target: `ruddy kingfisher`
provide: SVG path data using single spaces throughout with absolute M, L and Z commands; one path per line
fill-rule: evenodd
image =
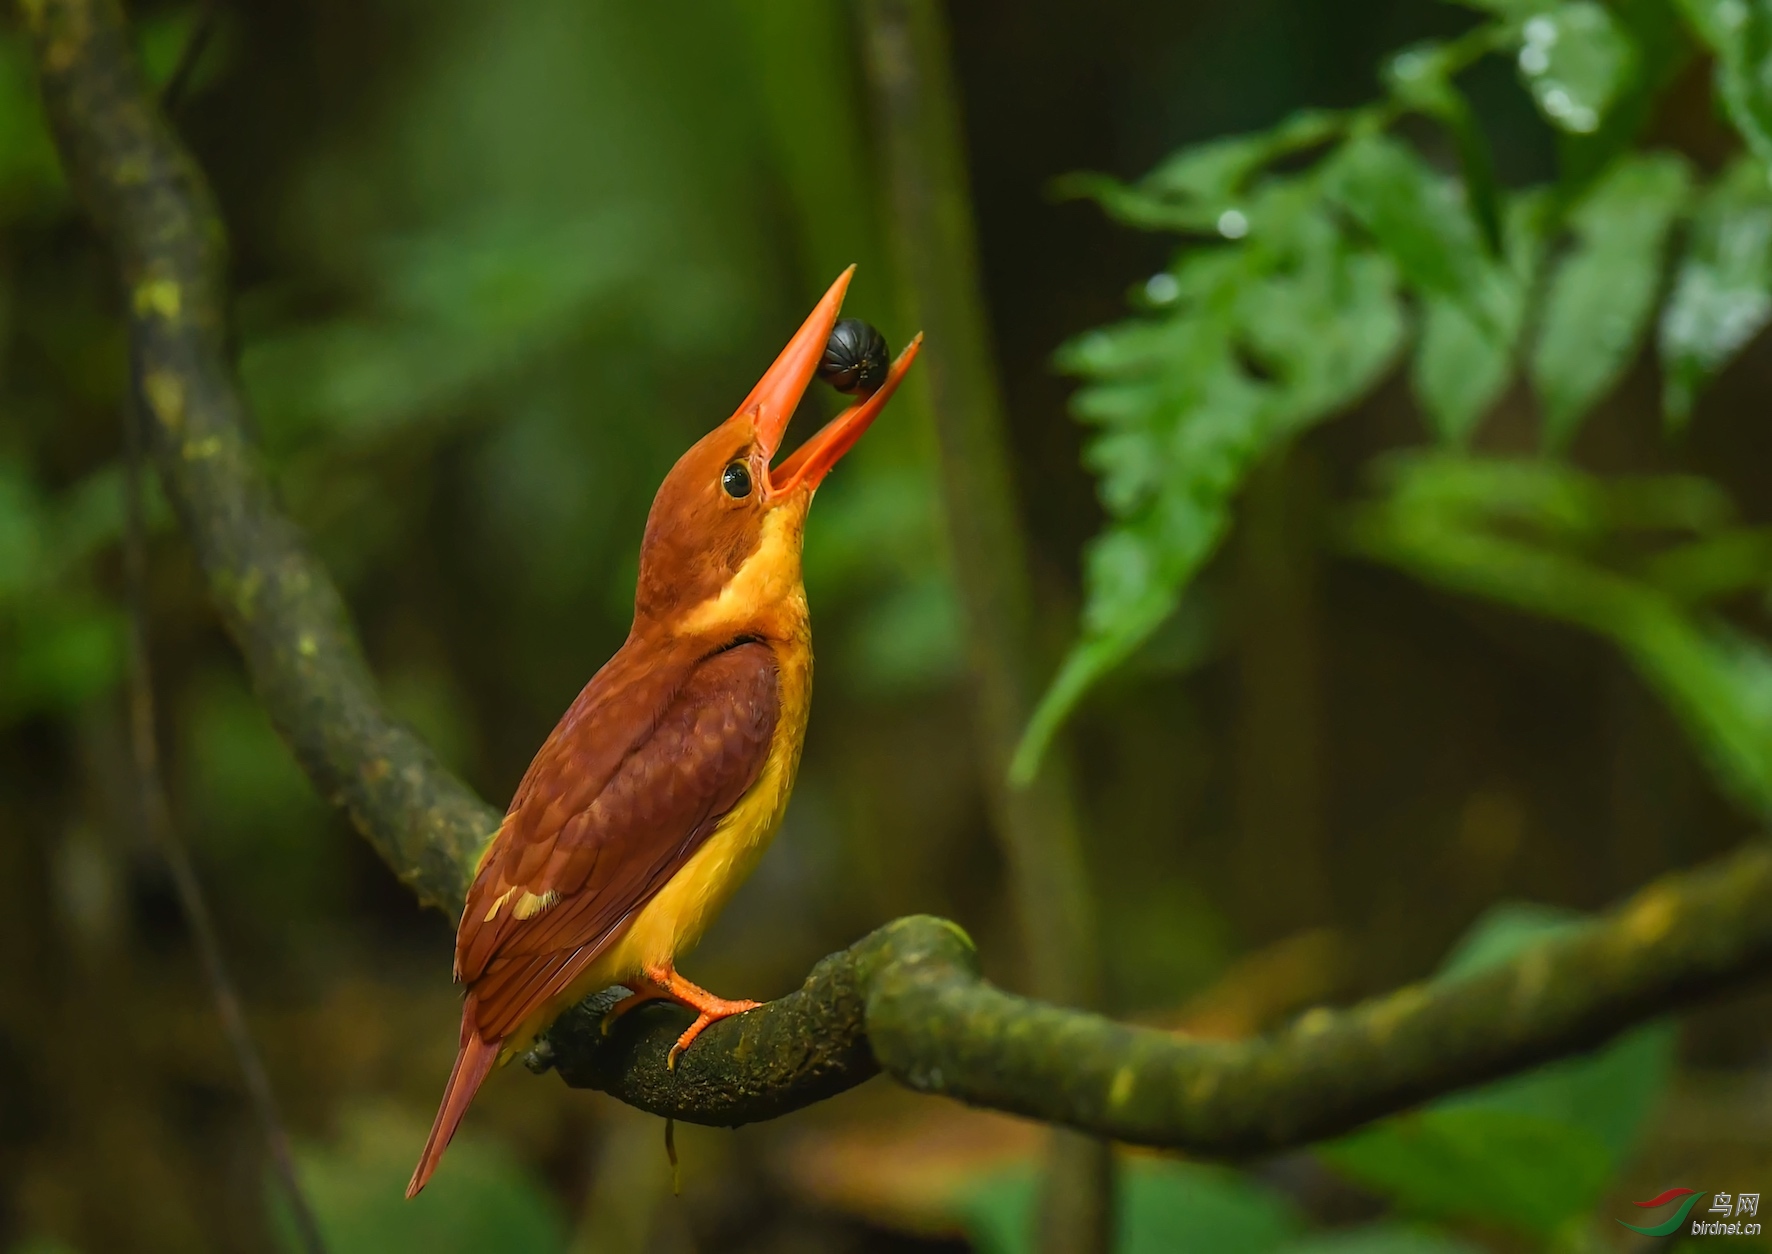
M 458 927 L 454 971 L 465 992 L 458 1053 L 434 1124 L 406 1193 L 422 1190 L 493 1063 L 519 1054 L 567 1008 L 593 992 L 618 984 L 632 992 L 611 1014 L 659 997 L 685 1005 L 698 1015 L 671 1050 L 671 1063 L 710 1024 L 760 1004 L 719 998 L 685 979 L 674 969 L 755 864 L 781 823 L 797 770 L 807 723 L 812 673 L 809 615 L 801 574 L 802 537 L 809 506 L 821 481 L 882 411 L 918 352 L 920 335 L 885 369 L 885 343 L 870 326 L 838 315 L 854 266 L 836 281 L 734 414 L 691 447 L 667 474 L 651 506 L 643 536 L 632 627 L 624 644 L 583 689 L 534 757 L 477 868 Z M 771 465 L 796 406 L 816 374 L 863 395 L 778 466 Z

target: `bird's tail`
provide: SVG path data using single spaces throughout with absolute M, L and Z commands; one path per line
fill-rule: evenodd
M 482 1039 L 474 1023 L 474 1000 L 471 994 L 464 1008 L 460 1047 L 431 1131 L 406 1192 L 407 1199 L 415 1197 L 430 1179 L 476 1093 L 499 1055 L 501 1042 L 488 1042 Z

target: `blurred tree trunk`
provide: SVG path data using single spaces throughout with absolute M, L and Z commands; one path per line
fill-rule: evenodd
M 1096 929 L 1067 754 L 1055 749 L 1038 779 L 1022 790 L 1007 785 L 1009 763 L 1035 698 L 1034 608 L 1025 536 L 1017 509 L 1002 400 L 980 280 L 960 118 L 943 14 L 934 0 L 867 0 L 868 68 L 884 142 L 900 269 L 912 307 L 927 338 L 924 377 L 932 398 L 944 507 L 976 698 L 975 729 L 983 781 L 1010 873 L 1035 994 L 1071 1006 L 1092 1007 L 1100 996 Z M 1109 1143 L 1055 1130 L 1036 1240 L 1045 1251 L 1085 1254 L 1113 1248 L 1113 1170 Z
M 1324 859 L 1325 799 L 1323 767 L 1318 546 L 1315 533 L 1317 488 L 1313 464 L 1295 448 L 1268 460 L 1249 478 L 1239 515 L 1236 553 L 1237 703 L 1235 715 L 1237 828 L 1235 863 L 1239 916 L 1248 940 L 1258 944 L 1329 921 L 1330 892 Z
M 203 1176 L 181 1149 L 181 1139 L 160 1108 L 165 1082 L 134 1025 L 153 1022 L 165 1005 L 140 1005 L 143 998 L 164 1003 L 167 988 L 144 972 L 134 954 L 121 890 L 131 823 L 120 727 L 114 719 L 92 710 L 78 728 L 80 785 L 71 795 L 87 800 L 88 810 L 64 816 L 19 845 L 40 849 L 43 856 L 30 858 L 29 878 L 7 880 L 38 909 L 28 913 L 36 944 L 9 950 L 15 975 L 45 980 L 20 1041 L 34 1042 L 45 1111 L 53 1129 L 51 1150 L 36 1160 L 32 1174 L 20 1182 L 22 1219 L 83 1248 L 195 1254 L 215 1248 L 215 1234 L 228 1226 L 189 1187 Z
M 1623 660 L 1607 659 L 1604 699 L 1610 754 L 1608 788 L 1611 820 L 1605 858 L 1606 872 L 1603 890 L 1609 896 L 1642 884 L 1667 867 L 1689 860 L 1695 851 L 1680 847 L 1680 834 L 1696 829 L 1695 803 L 1703 786 L 1691 753 L 1670 716 L 1647 689 L 1642 680 Z

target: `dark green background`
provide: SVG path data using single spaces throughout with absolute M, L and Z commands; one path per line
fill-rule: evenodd
M 851 14 L 821 0 L 642 6 L 592 0 L 267 0 L 229 7 L 178 123 L 213 182 L 234 243 L 239 360 L 284 497 L 341 580 L 391 702 L 488 798 L 502 804 L 553 720 L 625 634 L 640 526 L 654 486 L 682 448 L 728 412 L 838 268 L 861 262 L 850 307 L 904 342 Z M 1487 905 L 1510 896 L 1594 909 L 1655 874 L 1723 850 L 1754 826 L 1720 794 L 1670 714 L 1604 643 L 1326 552 L 1335 507 L 1363 491 L 1374 455 L 1429 440 L 1404 382 L 1396 380 L 1257 471 L 1239 504 L 1237 529 L 1172 622 L 1092 698 L 1072 725 L 1114 1013 L 1172 1015 L 1244 954 L 1311 930 L 1303 976 L 1240 967 L 1266 1017 L 1426 975 Z M 106 261 L 67 199 L 37 116 L 22 38 L 0 34 L 0 1250 L 268 1249 L 258 1142 L 165 878 L 133 819 L 122 714 L 118 448 L 124 348 Z M 342 1250 L 558 1249 L 603 1250 L 883 1250 L 922 1247 L 808 1187 L 793 1138 L 920 1115 L 871 1089 L 779 1127 L 685 1135 L 685 1197 L 663 1190 L 656 1124 L 520 1071 L 494 1080 L 421 1208 L 395 1201 L 446 1073 L 455 1035 L 447 921 L 425 913 L 302 780 L 258 711 L 169 519 L 157 509 L 151 596 L 162 722 L 176 813 L 195 850 L 280 1096 Z M 1272 124 L 1293 107 L 1367 101 L 1386 51 L 1470 26 L 1471 14 L 1427 1 L 975 2 L 951 10 L 983 269 L 1040 599 L 1046 660 L 1055 666 L 1076 622 L 1079 548 L 1102 524 L 1052 353 L 1064 339 L 1122 315 L 1126 292 L 1167 262 L 1174 241 L 1110 225 L 1094 206 L 1054 198 L 1052 179 L 1082 168 L 1133 178 L 1180 144 Z M 819 496 L 807 540 L 819 683 L 802 776 L 780 843 L 685 970 L 729 997 L 785 992 L 816 958 L 900 912 L 940 912 L 968 927 L 995 979 L 1020 982 L 1015 930 L 974 767 L 924 397 L 912 386 Z M 1662 439 L 1654 369 L 1643 362 L 1583 429 L 1574 459 L 1600 472 L 1694 469 L 1728 488 L 1751 523 L 1769 521 L 1768 354 L 1754 345 L 1719 380 L 1683 445 Z M 1765 1076 L 1770 1015 L 1763 994 L 1696 1014 L 1681 1037 L 1688 1093 Z M 1555 143 L 1503 62 L 1468 80 L 1506 186 L 1550 177 Z M 1629 1169 L 1613 1196 L 1772 1183 L 1764 1126 L 1704 1179 L 1692 1154 Z M 1305 1219 L 1333 1225 L 1385 1214 L 1375 1195 L 1293 1158 L 1263 1170 Z M 1713 166 L 1731 150 L 1697 63 L 1670 89 L 1649 130 Z M 1516 388 L 1482 428 L 1485 452 L 1530 452 L 1538 440 L 1530 400 Z M 164 76 L 196 10 L 142 5 L 143 55 Z M 1707 1108 L 1694 1096 L 1654 1140 L 1665 1149 Z M 989 1241 L 992 1192 L 980 1183 L 972 1229 Z M 1474 1239 L 1524 1246 L 1478 1220 Z

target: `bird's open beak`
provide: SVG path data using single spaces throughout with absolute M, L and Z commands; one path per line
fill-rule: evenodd
M 815 375 L 854 270 L 852 265 L 840 275 L 739 408 L 736 416 L 748 416 L 754 425 L 757 444 L 765 467 L 774 458 L 797 405 Z M 765 487 L 770 496 L 780 496 L 800 488 L 815 489 L 824 476 L 859 439 L 886 405 L 920 349 L 920 333 L 899 355 L 880 388 L 830 421 L 782 464 L 768 470 Z
M 922 336 L 919 332 L 895 359 L 887 377 L 878 389 L 859 403 L 845 410 L 828 423 L 771 473 L 772 491 L 784 493 L 803 487 L 814 491 L 824 477 L 861 437 L 890 400 L 920 350 Z

